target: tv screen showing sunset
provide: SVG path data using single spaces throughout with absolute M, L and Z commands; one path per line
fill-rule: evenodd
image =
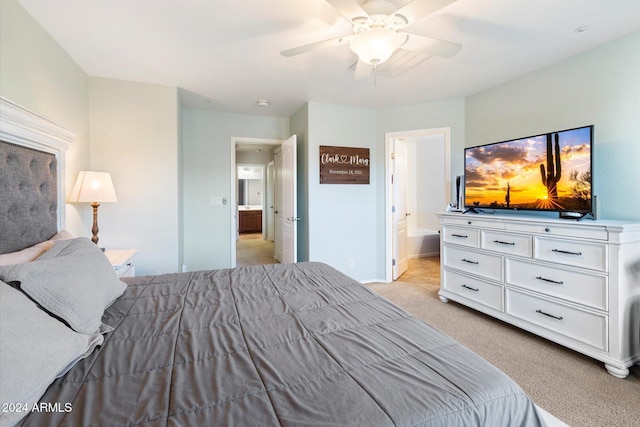
M 591 154 L 592 126 L 469 148 L 465 149 L 465 207 L 535 210 L 549 210 L 587 212 L 591 212 Z

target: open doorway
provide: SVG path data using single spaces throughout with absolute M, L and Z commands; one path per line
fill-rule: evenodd
M 385 138 L 386 198 L 385 206 L 386 218 L 386 281 L 391 281 L 412 274 L 411 267 L 417 265 L 422 266 L 422 260 L 431 271 L 436 264 L 439 253 L 439 225 L 436 213 L 444 210 L 449 200 L 451 191 L 450 170 L 450 128 L 438 128 L 410 131 L 387 133 Z
M 232 266 L 243 266 L 279 263 L 275 256 L 275 240 L 273 231 L 275 222 L 274 207 L 275 190 L 274 175 L 274 162 L 275 152 L 280 148 L 282 141 L 269 139 L 241 138 L 232 138 L 232 160 L 234 175 L 232 179 L 233 185 L 232 194 L 234 199 L 232 203 L 233 214 L 232 219 L 235 223 L 232 227 Z
M 296 135 L 284 140 L 231 137 L 231 192 L 230 202 L 232 224 L 230 240 L 231 254 L 231 267 L 282 262 L 296 262 L 297 246 L 296 222 L 301 219 L 297 217 L 296 184 L 297 171 L 296 160 Z M 256 179 L 261 175 L 263 179 L 258 182 L 240 182 L 243 173 L 252 174 L 254 167 L 260 171 L 256 173 Z M 246 220 L 249 229 L 240 224 L 240 220 Z M 251 248 L 257 244 L 260 248 Z
M 238 206 L 237 215 L 236 266 L 242 266 L 268 264 L 279 262 L 274 258 L 275 250 L 275 244 L 272 231 L 274 222 L 272 196 L 273 190 L 273 181 L 268 179 L 268 172 L 273 163 L 273 148 L 261 148 L 238 146 L 236 150 L 237 202 Z M 245 161 L 260 161 L 263 163 L 240 163 Z

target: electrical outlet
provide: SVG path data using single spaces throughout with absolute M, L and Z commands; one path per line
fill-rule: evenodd
M 187 272 L 187 268 L 186 264 L 183 264 L 181 270 L 183 273 L 186 272 Z
M 351 259 L 348 262 L 350 270 L 351 269 L 355 268 L 355 260 Z

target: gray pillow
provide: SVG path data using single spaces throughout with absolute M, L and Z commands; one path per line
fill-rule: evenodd
M 103 336 L 99 333 L 87 335 L 74 332 L 62 323 L 38 308 L 34 302 L 21 292 L 0 281 L 0 402 L 7 405 L 0 413 L 0 425 L 13 425 L 28 413 L 56 378 L 63 375 L 78 361 L 90 354 L 94 348 L 103 342 Z
M 59 242 L 34 261 L 22 264 L 7 266 L 0 266 L 0 278 L 6 282 L 19 282 L 21 289 L 45 309 L 66 321 L 74 331 L 89 334 L 97 332 L 105 309 L 125 291 L 126 285 L 118 279 L 112 266 L 103 252 L 87 238 L 77 238 Z

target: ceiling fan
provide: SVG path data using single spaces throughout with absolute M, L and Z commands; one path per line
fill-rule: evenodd
M 288 57 L 309 52 L 316 49 L 348 44 L 352 51 L 358 55 L 358 60 L 355 66 L 355 79 L 362 78 L 372 73 L 396 77 L 431 56 L 450 57 L 454 55 L 462 48 L 460 44 L 406 32 L 403 29 L 420 19 L 452 3 L 457 0 L 413 0 L 399 8 L 393 0 L 325 0 L 352 23 L 352 34 L 332 39 L 317 42 L 282 51 L 282 55 Z M 398 58 L 393 65 L 381 66 L 393 55 Z

